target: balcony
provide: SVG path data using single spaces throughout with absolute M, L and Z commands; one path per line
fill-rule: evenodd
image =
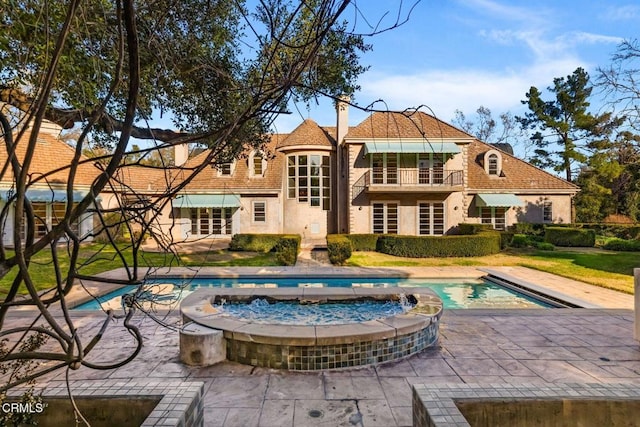
M 402 168 L 374 167 L 363 175 L 354 185 L 354 197 L 364 191 L 371 193 L 423 193 L 428 192 L 435 193 L 463 191 L 463 170 L 445 170 L 441 168 Z

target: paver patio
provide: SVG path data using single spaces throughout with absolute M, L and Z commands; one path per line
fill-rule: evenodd
M 412 424 L 411 385 L 425 383 L 533 383 L 640 383 L 640 346 L 633 338 L 633 311 L 626 309 L 530 309 L 508 310 L 445 310 L 442 319 L 438 346 L 403 360 L 373 367 L 346 370 L 299 373 L 259 368 L 227 362 L 204 368 L 187 367 L 179 363 L 178 333 L 141 316 L 136 319 L 145 338 L 144 349 L 134 362 L 115 370 L 95 371 L 84 368 L 70 373 L 71 379 L 135 379 L 142 381 L 163 378 L 205 382 L 205 426 L 408 426 Z M 96 361 L 125 355 L 134 342 L 120 324 L 113 324 L 88 359 Z M 86 338 L 101 325 L 102 315 L 77 313 L 72 315 Z M 24 323 L 27 313 L 16 313 L 7 320 L 6 328 Z M 49 381 L 64 380 L 64 371 L 48 376 Z M 177 324 L 179 316 L 175 312 L 164 319 L 169 323 Z

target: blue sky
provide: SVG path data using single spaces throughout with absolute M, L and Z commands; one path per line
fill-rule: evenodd
M 553 78 L 570 75 L 578 66 L 585 68 L 593 77 L 597 66 L 606 66 L 620 41 L 638 37 L 638 23 L 640 19 L 640 3 L 629 1 L 590 1 L 568 0 L 559 1 L 423 0 L 416 5 L 407 23 L 399 28 L 374 36 L 367 41 L 373 45 L 373 50 L 362 57 L 363 64 L 371 66 L 370 70 L 360 77 L 361 91 L 354 96 L 359 105 L 367 105 L 378 99 L 383 99 L 389 109 L 402 109 L 424 105 L 430 107 L 438 118 L 451 122 L 456 109 L 461 109 L 470 119 L 480 105 L 490 108 L 496 118 L 503 112 L 523 113 L 521 102 L 531 85 L 542 89 L 552 84 Z M 305 118 L 310 117 L 322 125 L 334 125 L 335 113 L 330 103 L 324 102 L 308 111 L 304 104 L 292 108 L 293 114 L 280 117 L 275 123 L 277 132 L 289 132 Z M 370 23 L 382 19 L 382 26 L 393 24 L 401 4 L 403 16 L 414 2 L 359 0 L 356 4 Z M 367 115 L 351 109 L 350 124 L 355 125 Z M 370 32 L 360 15 L 357 19 L 357 29 Z M 344 17 L 353 23 L 355 14 L 352 8 Z

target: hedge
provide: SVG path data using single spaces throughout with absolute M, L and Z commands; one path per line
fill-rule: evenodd
M 346 238 L 350 240 L 353 251 L 376 251 L 377 241 L 381 234 L 343 234 Z
M 510 226 L 509 225 L 509 230 L 516 234 L 521 234 L 539 236 L 543 236 L 545 232 L 545 224 L 541 223 L 531 223 L 523 222 L 521 223 L 516 223 Z
M 501 237 L 499 233 L 491 231 L 487 231 L 472 235 L 434 236 L 413 236 L 383 235 L 378 240 L 377 251 L 396 256 L 419 258 L 420 257 L 460 257 L 481 256 L 499 253 L 500 249 Z
M 234 234 L 229 246 L 229 250 L 234 251 L 271 252 L 275 252 L 276 260 L 283 265 L 295 265 L 301 242 L 301 236 L 296 234 Z
M 483 231 L 494 231 L 491 224 L 467 223 L 460 223 L 458 226 L 458 235 L 474 235 L 479 233 Z
M 300 247 L 301 239 L 300 235 L 283 235 L 273 249 L 275 253 L 276 259 L 280 264 L 291 266 L 296 264 L 298 252 Z
M 603 249 L 615 251 L 640 251 L 640 240 L 627 240 L 615 238 L 609 241 L 604 245 L 603 244 Z
M 352 242 L 348 235 L 340 234 L 334 234 L 332 235 L 327 235 L 327 247 L 329 259 L 332 264 L 343 265 L 347 259 L 351 257 L 353 248 L 352 246 Z
M 556 246 L 567 247 L 593 247 L 595 244 L 595 231 L 591 229 L 564 227 L 557 227 L 547 227 L 545 231 L 545 242 L 550 243 Z
M 229 250 L 234 251 L 271 252 L 284 236 L 295 236 L 297 235 L 274 234 L 234 234 L 230 243 Z

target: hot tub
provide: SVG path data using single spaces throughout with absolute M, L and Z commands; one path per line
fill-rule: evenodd
M 396 360 L 418 352 L 437 343 L 439 322 L 442 312 L 442 300 L 429 288 L 406 287 L 382 288 L 309 288 L 218 288 L 200 289 L 185 298 L 181 304 L 181 312 L 185 323 L 191 322 L 216 330 L 222 330 L 226 344 L 227 360 L 255 366 L 294 370 L 310 370 L 333 369 L 369 365 Z M 403 313 L 362 322 L 322 325 L 265 323 L 229 315 L 218 307 L 222 299 L 226 303 L 251 302 L 258 298 L 268 301 L 291 301 L 304 304 L 356 303 L 362 301 L 397 301 L 404 297 L 414 303 L 411 309 Z

